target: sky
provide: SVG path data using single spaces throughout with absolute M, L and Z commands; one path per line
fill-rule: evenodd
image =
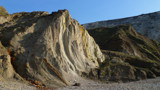
M 160 11 L 160 0 L 0 0 L 0 6 L 2 6 L 7 10 L 9 14 L 12 14 L 18 12 L 23 12 L 42 11 L 46 11 L 50 13 L 54 11 L 58 11 L 60 9 L 65 9 L 69 10 L 71 17 L 75 19 L 81 24 L 99 21 L 106 20 L 117 19 L 122 18 L 139 15 L 142 14 L 149 13 L 153 12 Z

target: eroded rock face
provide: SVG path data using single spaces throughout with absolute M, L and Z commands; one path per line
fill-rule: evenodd
M 11 58 L 8 51 L 1 43 L 0 41 L 0 80 L 13 80 L 13 78 L 16 79 L 23 80 L 14 70 L 14 69 L 11 63 Z
M 7 17 L 5 16 L 8 16 L 8 12 L 5 10 L 6 9 L 1 6 L 0 7 L 0 24 L 4 23 L 5 21 L 6 23 L 6 19 Z
M 100 48 L 104 50 L 116 51 L 126 53 L 126 54 L 136 56 L 142 58 L 147 58 L 155 60 L 160 60 L 160 54 L 159 49 L 160 51 L 160 45 L 159 43 L 152 40 L 136 32 L 134 28 L 130 25 L 120 25 L 110 28 L 98 28 L 90 30 L 89 31 L 90 35 L 94 37 L 95 41 L 99 44 Z
M 4 46 L 0 43 L 0 75 L 2 76 L 0 78 L 4 77 L 2 78 L 9 78 L 13 77 L 14 72 L 13 69 L 12 65 L 11 64 L 11 60 L 9 59 L 11 59 L 9 55 L 8 56 L 8 51 L 4 48 L 6 47 L 2 47 Z
M 151 39 L 156 40 L 160 42 L 160 11 L 158 12 L 156 12 L 148 14 L 143 14 L 138 16 L 125 18 L 121 19 L 112 20 L 104 21 L 96 22 L 82 25 L 88 30 L 89 29 L 91 29 L 103 27 L 111 27 L 119 25 L 127 24 L 131 24 L 136 31 L 150 38 Z
M 153 41 L 141 34 L 137 33 L 131 25 L 121 25 L 110 28 L 98 28 L 92 29 L 88 31 L 91 36 L 93 36 L 93 37 L 102 50 L 105 55 L 106 55 L 106 59 L 101 65 L 99 70 L 99 74 L 93 74 L 93 76 L 99 75 L 99 79 L 101 80 L 108 81 L 125 81 L 123 82 L 130 81 L 143 79 L 150 78 L 155 78 L 155 77 L 160 75 L 160 49 L 160 43 Z
M 72 82 L 74 80 L 73 76 L 81 75 L 82 72 L 89 73 L 90 69 L 99 67 L 99 63 L 103 61 L 104 57 L 101 52 L 98 46 L 93 39 L 83 27 L 75 20 L 71 18 L 67 10 L 60 10 L 60 11 L 49 14 L 45 12 L 20 13 L 14 14 L 7 17 L 5 23 L 4 22 L 0 24 L 0 40 L 4 46 L 8 48 L 11 53 L 11 57 L 13 58 L 12 63 L 15 70 L 19 75 L 26 79 L 31 81 L 35 80 L 39 81 L 43 84 L 50 86 L 50 85 L 61 86 L 70 84 L 68 81 Z

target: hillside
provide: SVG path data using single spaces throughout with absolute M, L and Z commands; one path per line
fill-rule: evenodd
M 141 33 L 141 34 L 146 36 L 149 37 L 149 38 L 160 42 L 160 11 L 158 12 L 156 12 L 147 14 L 143 14 L 138 16 L 130 17 L 119 19 L 112 20 L 102 21 L 96 22 L 85 24 L 82 25 L 88 30 L 89 29 L 91 29 L 103 27 L 111 27 L 119 25 L 128 24 L 132 25 L 135 30 L 139 33 Z
M 99 28 L 88 30 L 90 35 L 92 36 L 99 45 L 102 50 L 103 53 L 106 54 L 106 60 L 105 60 L 100 68 L 100 76 L 103 81 L 105 77 L 107 80 L 116 81 L 129 81 L 143 79 L 148 78 L 152 78 L 160 75 L 160 50 L 160 43 L 154 41 L 136 32 L 131 25 L 121 25 L 119 26 L 118 26 L 110 28 Z

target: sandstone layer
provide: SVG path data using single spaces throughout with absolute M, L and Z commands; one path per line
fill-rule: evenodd
M 20 13 L 16 13 L 11 15 L 5 16 L 0 17 L 1 22 L 0 23 L 0 40 L 5 49 L 5 53 L 2 54 L 6 56 L 0 60 L 4 63 L 7 58 L 9 66 L 5 67 L 13 69 L 16 71 L 12 74 L 8 74 L 13 72 L 6 72 L 7 75 L 12 75 L 7 77 L 12 77 L 14 73 L 19 75 L 26 80 L 39 85 L 56 87 L 69 85 L 73 83 L 74 79 L 74 76 L 79 76 L 83 73 L 88 73 L 91 69 L 98 68 L 100 63 L 105 59 L 99 48 L 92 37 L 88 33 L 77 21 L 71 18 L 67 10 L 59 10 L 58 12 L 54 12 L 51 14 L 44 12 L 34 12 L 28 13 L 24 12 Z M 0 76 L 3 77 L 5 76 Z

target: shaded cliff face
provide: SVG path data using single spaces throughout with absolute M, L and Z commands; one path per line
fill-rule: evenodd
M 48 15 L 46 12 L 18 13 L 10 15 L 4 19 L 3 17 L 4 22 L 1 22 L 0 27 L 0 40 L 5 48 L 10 52 L 11 61 L 16 73 L 17 73 L 22 77 L 27 80 L 34 82 L 35 80 L 40 82 L 48 86 L 55 85 L 55 87 L 67 85 L 71 84 L 75 80 L 73 76 L 81 75 L 82 72 L 87 73 L 93 68 L 98 68 L 100 63 L 104 60 L 104 58 L 98 46 L 93 39 L 83 27 L 75 20 L 71 18 L 67 10 L 61 10 Z
M 100 68 L 99 78 L 103 80 L 116 81 L 127 81 L 143 79 L 149 78 L 153 78 L 160 75 L 160 66 L 160 43 L 154 41 L 144 36 L 139 34 L 135 31 L 131 25 L 121 25 L 119 26 L 118 26 L 110 28 L 99 28 L 88 30 L 90 35 L 93 36 L 93 37 L 102 50 L 105 55 L 106 55 L 106 59 L 103 63 Z
M 146 57 L 151 59 L 158 60 L 160 59 L 160 50 L 158 42 L 153 41 L 146 37 L 137 33 L 133 28 L 131 25 L 122 25 L 118 26 L 110 28 L 100 28 L 89 30 L 90 35 L 94 37 L 96 42 L 98 43 L 101 49 L 106 50 L 117 51 L 125 53 L 131 55 L 137 56 L 142 58 L 146 58 Z
M 150 38 L 151 39 L 156 40 L 160 42 L 160 20 L 159 22 L 160 18 L 160 11 L 158 12 L 151 13 L 149 14 L 145 14 L 133 17 L 131 17 L 120 19 L 111 20 L 105 21 L 101 21 L 92 23 L 84 24 L 83 26 L 87 29 L 91 29 L 103 27 L 111 27 L 124 24 L 131 24 L 135 30 L 143 35 L 144 35 Z

